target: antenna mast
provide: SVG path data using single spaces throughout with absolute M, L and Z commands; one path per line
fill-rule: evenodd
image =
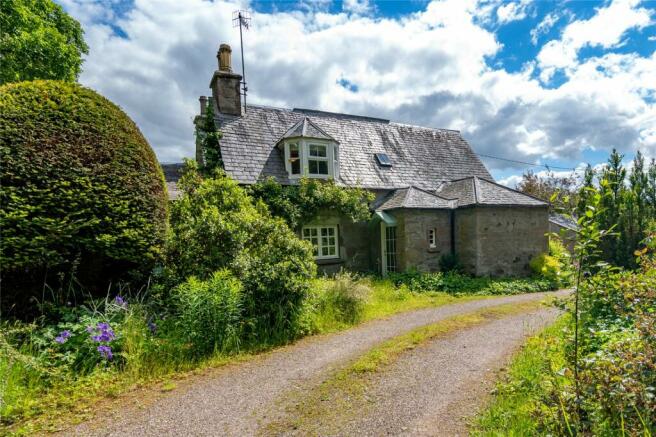
M 244 54 L 243 37 L 242 32 L 242 28 L 249 29 L 251 20 L 250 13 L 246 11 L 238 10 L 233 12 L 233 27 L 239 27 L 240 37 L 241 52 L 242 74 L 242 87 L 244 99 L 244 110 L 245 112 L 247 107 L 246 102 L 246 98 L 248 89 L 247 87 L 245 69 Z

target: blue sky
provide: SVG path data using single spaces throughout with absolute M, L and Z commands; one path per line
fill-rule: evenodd
M 80 81 L 117 102 L 135 119 L 162 161 L 171 162 L 193 154 L 193 117 L 197 110 L 197 96 L 209 94 L 208 82 L 216 66 L 215 52 L 221 41 L 238 48 L 238 31 L 231 26 L 232 11 L 246 9 L 252 14 L 252 27 L 244 34 L 250 102 L 283 107 L 306 107 L 382 117 L 405 123 L 460 130 L 477 153 L 526 162 L 581 169 L 586 163 L 601 164 L 614 146 L 631 159 L 638 148 L 649 157 L 656 157 L 656 1 L 545 1 L 457 0 L 372 2 L 363 0 L 337 2 L 282 1 L 126 0 L 58 0 L 84 26 L 90 50 Z M 544 168 L 488 158 L 482 158 L 497 179 L 512 186 L 527 168 L 545 172 Z M 234 63 L 240 65 L 239 53 L 235 49 Z

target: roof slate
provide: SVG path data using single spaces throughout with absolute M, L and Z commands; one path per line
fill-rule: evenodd
M 392 189 L 413 186 L 428 190 L 435 190 L 442 182 L 471 175 L 492 179 L 488 171 L 458 131 L 427 128 L 401 124 L 379 119 L 315 111 L 283 109 L 249 105 L 244 115 L 238 117 L 218 113 L 217 120 L 222 133 L 221 150 L 226 172 L 240 183 L 252 184 L 271 175 L 283 184 L 291 184 L 285 169 L 282 151 L 274 145 L 295 125 L 307 118 L 322 131 L 339 142 L 339 176 L 335 182 L 339 184 L 374 189 Z M 374 153 L 386 153 L 393 163 L 392 167 L 380 167 L 375 159 Z
M 499 184 L 493 181 L 483 178 L 474 176 L 448 182 L 444 184 L 437 190 L 437 194 L 445 197 L 458 199 L 457 206 L 484 205 L 530 206 L 547 206 L 549 203 Z
M 380 211 L 402 208 L 421 209 L 451 209 L 455 207 L 457 202 L 453 199 L 447 199 L 421 189 L 412 186 L 406 188 L 398 189 L 391 192 L 385 197 L 381 201 L 379 205 L 374 207 L 375 210 Z
M 549 222 L 553 223 L 561 227 L 574 231 L 578 231 L 579 229 L 578 223 L 574 220 L 561 214 L 551 212 L 549 215 Z

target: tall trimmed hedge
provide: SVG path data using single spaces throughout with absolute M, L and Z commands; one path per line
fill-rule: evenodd
M 153 151 L 135 124 L 119 107 L 95 92 L 78 84 L 55 81 L 33 81 L 0 86 L 0 263 L 3 275 L 36 281 L 53 280 L 52 273 L 70 273 L 74 268 L 86 288 L 106 288 L 109 279 L 115 280 L 128 271 L 147 271 L 159 258 L 167 227 L 167 197 L 163 174 Z

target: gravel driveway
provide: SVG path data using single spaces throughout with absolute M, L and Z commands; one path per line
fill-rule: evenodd
M 251 361 L 224 367 L 210 376 L 198 379 L 139 410 L 133 408 L 108 414 L 103 418 L 80 425 L 68 431 L 72 435 L 107 435 L 146 436 L 180 435 L 191 436 L 242 436 L 255 434 L 260 426 L 268 420 L 263 413 L 284 394 L 317 379 L 381 342 L 421 326 L 437 322 L 450 317 L 498 305 L 531 301 L 543 299 L 554 293 L 535 293 L 466 302 L 398 314 L 382 320 L 373 321 L 340 333 L 306 338 L 294 344 L 263 355 Z M 501 333 L 497 331 L 495 336 L 478 338 L 478 345 L 490 351 L 497 351 Z M 461 354 L 454 349 L 452 359 L 457 359 Z M 505 326 L 509 322 L 501 320 L 498 326 Z M 555 294 L 562 296 L 567 292 L 560 292 Z M 472 374 L 473 379 L 478 378 L 478 374 Z M 473 362 L 479 358 L 473 357 Z

